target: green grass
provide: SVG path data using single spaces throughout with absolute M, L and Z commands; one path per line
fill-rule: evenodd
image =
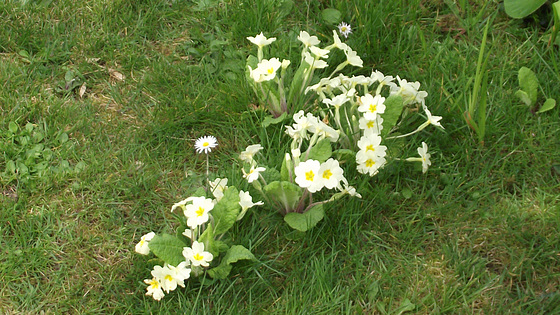
M 515 98 L 518 68 L 526 66 L 536 72 L 545 95 L 560 100 L 558 47 L 549 47 L 542 38 L 546 31 L 533 24 L 509 19 L 494 1 L 481 13 L 483 1 L 313 1 L 294 1 L 293 5 L 272 1 L 62 1 L 7 1 L 0 4 L 0 141 L 0 279 L 0 312 L 10 314 L 75 313 L 342 314 L 400 313 L 497 314 L 550 314 L 560 311 L 560 153 L 558 108 L 536 116 Z M 426 102 L 434 115 L 442 115 L 445 132 L 426 128 L 406 151 L 412 155 L 421 139 L 428 139 L 433 165 L 425 176 L 410 164 L 394 162 L 373 178 L 355 177 L 363 200 L 346 200 L 326 207 L 327 217 L 306 234 L 293 232 L 275 211 L 262 207 L 249 213 L 232 231 L 230 238 L 250 249 L 259 261 L 237 263 L 228 279 L 203 287 L 196 279 L 157 302 L 146 296 L 142 280 L 149 277 L 153 262 L 132 250 L 140 236 L 150 231 L 169 232 L 175 223 L 169 211 L 172 204 L 190 195 L 203 181 L 204 161 L 194 153 L 193 140 L 208 133 L 217 136 L 221 146 L 211 155 L 211 172 L 242 184 L 235 156 L 248 144 L 262 142 L 271 161 L 279 160 L 286 144 L 276 127 L 259 128 L 259 112 L 246 113 L 258 103 L 243 74 L 246 56 L 255 50 L 245 38 L 261 32 L 279 39 L 272 47 L 283 58 L 298 59 L 299 49 L 293 42 L 300 30 L 308 30 L 327 43 L 334 26 L 322 22 L 321 9 L 336 7 L 354 30 L 347 43 L 363 57 L 364 67 L 351 73 L 369 75 L 371 68 L 420 83 L 429 94 Z M 484 25 L 491 14 L 496 14 L 487 37 L 490 45 L 487 131 L 483 147 L 462 119 L 470 92 L 466 87 L 474 74 Z M 27 161 L 33 167 L 44 160 L 49 169 L 26 176 L 10 176 L 5 170 L 9 160 L 27 160 L 26 152 L 38 143 L 52 152 L 52 159 L 41 157 Z M 86 85 L 83 97 L 78 90 L 60 91 L 69 69 Z M 31 122 L 31 143 L 24 144 L 18 139 Z M 19 127 L 15 135 L 8 130 L 11 121 Z M 39 131 L 44 138 L 32 138 Z

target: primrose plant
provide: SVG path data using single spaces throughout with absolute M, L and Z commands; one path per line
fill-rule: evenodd
M 322 42 L 316 37 L 302 30 L 297 38 L 303 45 L 299 67 L 295 72 L 289 85 L 286 81 L 286 70 L 292 62 L 285 60 L 281 62 L 278 58 L 264 59 L 262 47 L 275 42 L 274 38 L 268 39 L 262 34 L 247 38 L 258 46 L 258 57 L 249 56 L 247 70 L 248 76 L 259 98 L 267 104 L 271 113 L 281 121 L 283 113 L 289 113 L 296 109 L 305 109 L 314 113 L 319 121 L 328 121 L 333 127 L 327 126 L 329 131 L 338 134 L 336 138 L 330 137 L 338 152 L 355 158 L 357 171 L 374 177 L 387 162 L 387 147 L 393 139 L 403 138 L 418 133 L 431 125 L 444 128 L 439 122 L 441 117 L 432 115 L 425 102 L 427 92 L 420 90 L 420 82 L 410 82 L 397 76 L 387 76 L 374 69 L 369 76 L 360 75 L 349 77 L 340 72 L 347 66 L 363 67 L 363 62 L 356 52 L 347 44 L 341 41 L 336 31 L 333 31 L 333 43 L 322 48 L 318 46 Z M 346 55 L 346 60 L 335 66 L 328 77 L 315 76 L 315 70 L 329 67 L 326 59 L 337 50 Z M 406 158 L 390 157 L 394 160 L 402 160 L 412 162 L 422 162 L 422 169 L 425 173 L 431 163 L 426 142 L 422 142 L 422 146 L 418 148 L 419 157 Z M 401 127 L 408 127 L 406 117 L 419 112 L 423 112 L 425 121 L 412 131 L 404 133 L 400 131 Z M 307 139 L 305 135 L 299 135 L 295 128 L 288 126 L 286 132 L 293 138 L 292 149 L 301 149 L 301 139 Z M 293 119 L 298 128 L 306 128 L 301 126 L 302 117 L 308 118 L 308 114 L 293 111 Z M 315 145 L 312 138 L 309 149 Z
M 228 178 L 217 178 L 210 182 L 207 176 L 208 189 L 200 188 L 191 196 L 175 204 L 171 208 L 172 213 L 182 212 L 176 216 L 179 223 L 175 235 L 167 234 L 157 235 L 153 232 L 143 235 L 135 248 L 136 252 L 143 255 L 154 254 L 162 264 L 154 266 L 151 272 L 152 277 L 143 281 L 148 285 L 146 294 L 159 301 L 163 298 L 165 294 L 175 290 L 178 286 L 185 287 L 185 280 L 205 273 L 214 279 L 225 279 L 232 269 L 232 264 L 240 260 L 255 260 L 254 256 L 248 249 L 241 245 L 232 245 L 227 240 L 227 233 L 236 222 L 242 219 L 248 209 L 264 203 L 260 202 L 254 203 L 249 193 L 228 185 Z M 217 144 L 216 138 L 210 136 L 200 138 L 196 141 L 195 146 L 198 153 L 205 153 L 206 157 Z
M 260 192 L 267 203 L 284 215 L 284 220 L 293 228 L 300 231 L 306 231 L 316 225 L 324 216 L 323 204 L 337 200 L 346 195 L 362 198 L 351 185 L 350 187 L 338 160 L 333 158 L 332 144 L 338 140 L 339 132 L 326 124 L 317 117 L 303 111 L 300 111 L 293 116 L 295 123 L 287 128 L 287 132 L 292 139 L 290 152 L 286 153 L 279 171 L 274 168 L 267 168 L 263 166 L 266 162 L 258 162 L 257 155 L 263 148 L 260 144 L 252 145 L 240 154 L 240 159 L 244 162 L 243 175 L 252 186 Z M 327 190 L 335 190 L 329 197 L 325 197 Z

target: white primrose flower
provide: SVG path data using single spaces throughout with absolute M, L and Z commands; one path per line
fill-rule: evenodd
M 184 247 L 182 253 L 185 258 L 190 262 L 192 266 L 199 266 L 208 267 L 210 262 L 213 260 L 213 256 L 210 252 L 204 251 L 204 243 L 200 243 L 196 241 L 194 241 L 191 247 Z
M 186 267 L 188 266 L 188 261 L 183 261 L 176 267 L 166 264 L 165 263 L 164 267 L 159 266 L 155 266 L 151 273 L 154 277 L 154 278 L 158 279 L 162 289 L 168 293 L 176 289 L 177 285 L 185 288 L 184 280 L 190 278 L 191 269 Z
M 341 167 L 340 168 L 339 163 L 336 159 L 330 158 L 328 160 L 321 164 L 318 171 L 318 175 L 321 177 L 322 185 L 328 189 L 331 189 L 340 186 L 340 181 L 346 181 L 343 175 L 343 171 Z
M 259 48 L 263 48 L 262 47 L 270 44 L 276 40 L 276 38 L 268 38 L 268 39 L 264 36 L 262 32 L 261 33 L 257 35 L 254 37 L 247 37 L 248 40 L 259 47 Z
M 331 99 L 326 98 L 321 101 L 327 105 L 332 106 L 336 109 L 337 109 L 344 104 L 350 100 L 350 98 L 345 94 L 340 94 Z
M 324 59 L 328 58 L 328 54 L 330 51 L 326 49 L 322 49 L 318 47 L 314 46 L 310 46 L 309 49 L 314 56 L 315 54 L 315 59 L 319 59 L 320 58 Z
M 140 241 L 136 244 L 135 249 L 136 252 L 143 255 L 147 255 L 151 252 L 150 251 L 148 244 L 151 239 L 156 235 L 153 231 L 142 236 Z
M 356 158 L 359 160 L 365 160 L 369 154 L 372 154 L 382 158 L 386 156 L 386 151 L 387 147 L 381 144 L 382 138 L 378 135 L 371 135 L 369 136 L 362 136 L 357 144 L 360 149 L 357 153 Z
M 405 104 L 418 103 L 423 103 L 425 98 L 428 94 L 424 91 L 419 91 L 420 86 L 420 82 L 406 82 L 408 81 L 397 76 L 397 80 L 399 83 L 399 88 L 393 88 L 392 94 L 397 94 L 402 96 Z
M 383 85 L 387 85 L 391 87 L 391 89 L 397 88 L 397 86 L 393 81 L 396 79 L 392 76 L 386 76 L 381 72 L 377 70 L 373 71 L 370 77 L 371 78 L 373 82 L 379 82 L 379 84 Z
M 240 153 L 239 157 L 241 160 L 250 164 L 253 164 L 254 160 L 254 156 L 261 150 L 263 149 L 262 145 L 258 144 L 253 144 L 255 145 L 249 145 L 244 151 Z
M 171 209 L 171 212 L 173 212 L 176 208 L 180 208 L 184 211 L 186 207 L 185 207 L 188 202 L 192 201 L 194 197 L 189 197 L 179 202 L 174 204 Z
M 274 79 L 276 76 L 277 70 L 282 66 L 282 62 L 277 58 L 272 58 L 268 60 L 266 59 L 261 60 L 257 66 L 254 70 L 249 67 L 250 71 L 250 75 L 253 79 L 257 83 Z
M 159 301 L 163 298 L 165 294 L 164 293 L 161 284 L 157 278 L 153 277 L 152 279 L 145 279 L 144 282 L 148 285 L 146 295 L 148 296 L 152 296 L 153 299 Z
M 213 209 L 214 205 L 214 201 L 211 199 L 203 197 L 193 197 L 192 204 L 186 205 L 184 212 L 184 214 L 187 218 L 187 225 L 192 229 L 194 229 L 200 225 L 206 223 L 209 219 L 209 212 Z
M 359 84 L 360 85 L 370 85 L 374 82 L 373 81 L 370 77 L 366 77 L 362 75 L 357 75 L 359 76 L 354 76 L 350 78 L 351 81 L 354 86 Z
M 384 104 L 385 98 L 379 95 L 375 95 L 375 97 L 369 93 L 359 98 L 361 104 L 358 108 L 358 112 L 359 111 L 364 113 L 364 118 L 368 120 L 375 120 L 378 114 L 383 114 L 386 108 Z
M 341 22 L 338 26 L 339 31 L 346 39 L 350 33 L 352 33 L 351 27 L 350 24 L 344 23 L 346 22 Z
M 321 165 L 319 161 L 310 159 L 304 162 L 299 163 L 299 165 L 295 167 L 294 172 L 296 176 L 295 181 L 299 186 L 303 188 L 307 188 L 311 193 L 318 191 L 323 188 L 323 184 L 321 175 L 319 175 L 319 170 Z
M 362 195 L 357 192 L 354 186 L 349 186 L 345 184 L 344 187 L 343 191 L 347 193 L 351 196 L 356 197 L 361 199 L 362 197 Z
M 304 47 L 315 46 L 321 43 L 317 36 L 311 36 L 305 31 L 300 31 L 300 33 L 298 37 L 296 38 L 300 41 L 306 46 Z
M 243 218 L 248 209 L 252 208 L 254 206 L 260 205 L 264 205 L 264 202 L 260 201 L 253 203 L 252 198 L 252 196 L 247 192 L 240 190 L 239 192 L 239 196 L 240 200 L 239 204 L 242 208 L 241 212 L 240 213 L 237 218 L 237 220 L 239 220 Z
M 221 179 L 222 178 L 217 178 L 213 181 L 208 181 L 209 184 L 213 195 L 216 200 L 216 203 L 220 201 L 223 198 L 225 190 L 228 188 L 227 184 L 229 179 L 225 178 Z
M 375 120 L 368 120 L 364 117 L 359 118 L 359 128 L 364 131 L 364 136 L 366 136 L 379 135 L 383 129 L 383 118 L 379 115 L 375 115 L 377 116 Z
M 440 116 L 432 116 L 431 112 L 428 109 L 423 103 L 422 106 L 427 116 L 427 123 L 436 126 L 443 128 L 444 128 L 439 121 L 443 118 Z
M 305 52 L 304 55 L 304 61 L 312 67 L 312 69 L 319 69 L 326 68 L 328 65 L 326 61 L 318 59 L 319 58 L 314 58 L 309 52 Z
M 345 53 L 347 58 L 347 62 L 351 65 L 358 67 L 363 67 L 363 62 L 359 55 L 358 55 L 356 51 L 353 50 L 348 46 L 346 50 L 344 50 Z
M 419 158 L 407 158 L 406 161 L 410 161 L 415 162 L 413 161 L 418 161 L 422 162 L 422 172 L 425 173 L 427 172 L 428 168 L 431 164 L 430 158 L 431 156 L 429 152 L 428 154 L 428 147 L 426 143 L 422 141 L 422 147 L 417 147 L 417 151 L 420 156 Z
M 243 175 L 244 173 L 243 177 L 246 178 L 249 183 L 251 183 L 259 178 L 260 171 L 261 172 L 262 172 L 266 170 L 264 167 L 256 167 L 256 165 L 253 165 L 249 171 L 250 172 L 245 172 L 244 168 L 243 170 L 242 168 Z
M 334 42 L 333 47 L 335 47 L 341 50 L 345 51 L 349 46 L 341 41 L 336 31 L 334 29 L 333 32 L 333 36 Z
M 319 135 L 320 138 L 326 138 L 330 140 L 328 141 L 334 142 L 338 141 L 339 136 L 339 132 L 322 121 L 318 119 L 317 123 L 309 130 L 312 132 Z
M 182 234 L 183 235 L 188 238 L 192 240 L 194 237 L 194 232 L 197 230 L 191 230 L 193 229 L 186 228 Z
M 372 176 L 376 175 L 381 167 L 383 167 L 386 162 L 385 158 L 378 156 L 372 152 L 366 152 L 364 155 L 360 156 L 360 160 L 357 156 L 357 164 L 358 162 L 357 168 L 358 172 Z
M 213 136 L 205 136 L 197 139 L 195 143 L 195 148 L 198 154 L 203 152 L 207 154 L 212 151 L 210 150 L 218 145 L 216 138 Z

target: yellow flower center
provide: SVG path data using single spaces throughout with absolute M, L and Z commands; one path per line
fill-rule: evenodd
M 374 113 L 376 111 L 377 107 L 378 106 L 373 104 L 369 106 L 371 107 L 369 108 L 370 112 Z
M 341 26 L 341 32 L 343 32 L 343 33 L 347 31 L 347 27 L 343 26 L 342 28 Z
M 374 126 L 374 122 L 373 121 L 369 121 L 367 124 L 368 129 L 369 128 L 373 128 Z
M 371 167 L 375 165 L 375 161 L 371 160 L 373 159 L 368 159 L 365 163 L 366 167 Z
M 370 146 L 369 144 L 366 148 L 366 151 L 375 151 L 375 150 L 374 146 L 370 144 Z
M 149 283 L 151 287 L 155 288 L 153 289 L 158 289 L 159 287 L 160 286 L 158 281 L 154 278 L 149 282 Z
M 327 179 L 327 180 L 333 175 L 331 171 L 330 170 L 326 170 L 323 174 L 323 178 Z
M 272 67 L 268 69 L 268 73 L 271 74 L 274 72 L 274 68 Z
M 313 171 L 310 171 L 305 173 L 306 179 L 306 180 L 311 181 L 313 181 L 314 177 L 314 175 Z
M 205 147 L 209 146 L 209 142 L 205 142 L 201 145 L 204 147 Z
M 169 281 L 173 281 L 173 277 L 169 275 L 167 275 L 163 278 L 165 278 L 165 280 Z
M 204 214 L 205 209 L 201 207 L 198 207 L 200 208 L 196 211 L 195 212 L 199 218 L 201 216 Z
M 198 253 L 196 253 L 193 257 L 194 259 L 198 261 L 203 260 L 204 257 Z

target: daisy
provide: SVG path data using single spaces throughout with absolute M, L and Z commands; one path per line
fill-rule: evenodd
M 338 25 L 338 26 L 339 31 L 346 39 L 351 32 L 352 34 L 351 26 L 348 24 L 344 22 L 343 22 Z
M 214 136 L 205 136 L 197 139 L 195 143 L 195 148 L 198 154 L 203 152 L 207 154 L 212 151 L 210 150 L 218 145 L 217 140 Z

